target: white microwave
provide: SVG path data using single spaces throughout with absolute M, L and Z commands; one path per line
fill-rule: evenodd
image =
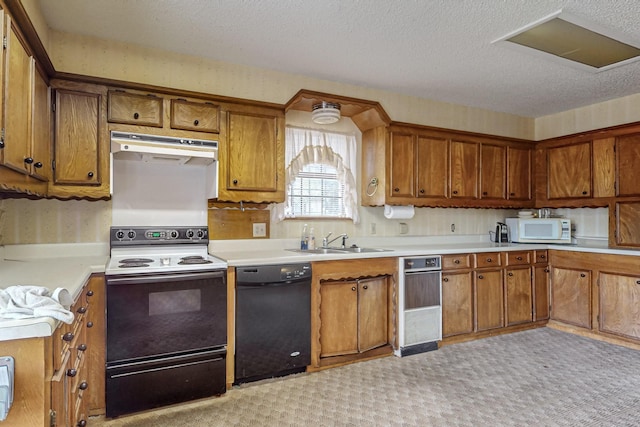
M 510 234 L 510 241 L 520 243 L 558 243 L 571 244 L 571 220 L 562 218 L 507 218 L 506 221 Z

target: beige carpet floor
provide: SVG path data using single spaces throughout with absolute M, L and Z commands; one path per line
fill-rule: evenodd
M 90 426 L 109 427 L 244 426 L 564 426 L 640 426 L 640 351 L 589 339 L 548 328 L 532 330 L 447 346 L 435 351 L 402 358 L 389 357 L 309 374 L 302 374 L 235 387 L 223 396 L 112 420 L 90 418 Z

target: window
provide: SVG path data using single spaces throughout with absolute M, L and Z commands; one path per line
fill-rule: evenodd
M 279 221 L 288 218 L 351 218 L 355 224 L 359 221 L 355 175 L 357 149 L 355 135 L 291 127 L 287 127 L 285 139 L 285 158 L 286 170 L 285 174 L 287 194 L 285 202 L 275 206 L 272 212 L 272 220 Z
M 304 166 L 302 171 L 299 172 L 295 180 L 289 186 L 288 195 L 290 202 L 292 216 L 299 217 L 330 217 L 343 218 L 346 216 L 343 202 L 344 194 L 344 186 L 338 179 L 337 172 L 335 168 L 328 165 L 312 163 Z

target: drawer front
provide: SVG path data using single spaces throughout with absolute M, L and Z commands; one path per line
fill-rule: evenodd
M 548 262 L 548 252 L 545 250 L 536 250 L 535 253 L 535 262 L 538 263 L 543 264 L 547 264 Z
M 465 269 L 472 268 L 474 259 L 474 254 L 457 254 L 453 255 L 442 255 L 442 270 L 446 270 Z
M 531 264 L 532 255 L 531 251 L 515 251 L 513 252 L 505 252 L 506 262 L 506 266 L 521 265 L 527 265 Z
M 481 268 L 501 266 L 502 264 L 500 254 L 499 252 L 490 252 L 486 253 L 480 253 L 476 254 L 476 258 L 477 268 Z
M 127 124 L 156 127 L 162 127 L 163 123 L 163 99 L 150 95 L 141 95 L 115 91 L 109 91 L 108 96 L 108 122 Z
M 203 103 L 189 102 L 185 100 L 173 99 L 171 102 L 171 128 L 176 129 L 188 130 L 204 132 L 219 133 L 219 106 L 208 103 Z

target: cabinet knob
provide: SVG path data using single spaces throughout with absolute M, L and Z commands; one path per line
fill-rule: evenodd
M 75 377 L 77 374 L 77 370 L 72 368 L 66 371 L 66 375 L 70 377 Z
M 515 193 L 511 192 L 510 195 L 511 196 L 515 196 Z
M 5 147 L 5 145 L 4 140 L 0 140 L 0 149 L 6 148 Z
M 352 291 L 356 291 L 356 287 L 355 286 L 351 288 Z
M 78 351 L 82 351 L 83 352 L 87 350 L 87 345 L 85 344 L 80 344 L 77 348 Z
M 81 390 L 86 390 L 88 387 L 88 383 L 85 381 L 84 381 L 80 383 L 78 387 Z
M 545 273 L 549 273 L 550 270 L 547 268 L 545 268 L 544 271 Z
M 90 171 L 90 173 L 89 171 L 87 175 L 90 179 L 91 178 L 94 176 L 94 172 Z
M 447 278 L 443 278 L 443 282 L 447 282 L 450 280 Z
M 394 190 L 394 192 L 399 192 L 399 188 L 397 187 L 395 187 Z
M 510 272 L 509 271 L 508 276 L 512 277 L 514 275 L 512 274 L 514 273 Z
M 422 195 L 423 193 L 424 195 L 425 191 L 424 189 L 420 189 L 419 191 Z
M 487 257 L 486 262 L 491 263 L 492 262 L 492 258 L 488 258 Z
M 95 324 L 91 321 L 89 321 L 86 326 L 88 327 L 86 328 L 92 328 L 94 325 Z
M 139 113 L 135 112 L 133 115 L 133 118 L 137 120 L 139 117 Z
M 86 427 L 87 425 L 87 421 L 83 419 L 79 421 L 78 420 L 77 427 Z
M 456 191 L 455 189 L 452 193 L 455 195 L 459 194 L 458 193 L 457 189 Z
M 484 276 L 482 275 L 478 275 L 478 279 L 484 279 Z
M 82 306 L 77 309 L 77 313 L 82 314 L 86 313 L 87 311 L 87 307 Z
M 455 259 L 454 262 L 454 264 L 460 264 L 460 260 L 459 259 Z
M 32 164 L 34 161 L 32 157 L 27 157 L 25 158 L 24 159 L 24 163 L 28 164 Z
M 369 286 L 365 285 L 363 287 L 364 290 L 368 289 L 368 287 Z
M 583 273 L 581 273 L 580 276 L 582 278 L 586 277 L 587 276 Z
M 517 259 L 515 260 L 521 261 L 524 259 L 520 256 L 519 256 L 515 258 Z
M 542 259 L 545 259 L 547 257 L 544 255 L 540 255 L 541 260 Z
M 36 162 L 34 165 L 35 168 L 42 168 L 43 166 L 42 162 Z
M 71 332 L 66 332 L 62 337 L 63 340 L 67 342 L 69 342 L 73 340 L 74 336 L 75 335 Z
M 234 185 L 237 185 L 238 184 L 238 180 L 236 179 L 235 179 L 232 181 Z
M 485 191 L 484 190 L 482 194 L 485 196 L 489 195 L 487 194 L 489 193 Z
M 197 120 L 194 120 L 194 126 L 198 126 L 199 124 L 199 120 L 195 119 Z
M 583 195 L 587 195 L 589 193 L 587 191 L 583 191 L 582 193 Z
M 88 290 L 86 294 L 86 296 L 90 297 L 94 295 L 94 291 L 92 290 Z

